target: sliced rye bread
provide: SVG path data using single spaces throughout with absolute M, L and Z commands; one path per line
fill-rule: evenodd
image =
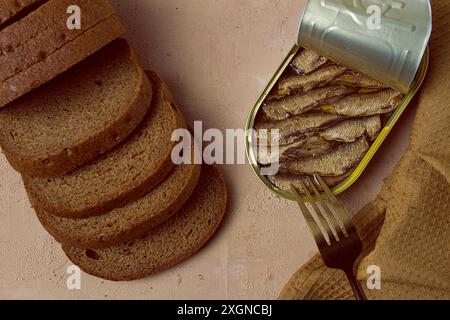
M 0 109 L 0 144 L 8 160 L 15 169 L 25 175 L 44 177 L 63 175 L 88 162 L 117 145 L 127 137 L 140 123 L 148 111 L 152 95 L 152 89 L 149 79 L 141 67 L 138 57 L 125 40 L 116 40 L 87 59 L 41 87 L 15 101 L 5 108 Z
M 35 88 L 47 82 L 81 61 L 124 33 L 125 29 L 119 20 L 108 0 L 78 0 L 78 4 L 82 9 L 81 29 L 68 30 L 66 20 L 70 15 L 66 13 L 68 5 L 76 3 L 66 0 L 50 0 L 22 19 L 0 31 L 0 58 L 2 66 L 5 66 L 0 73 L 0 108 Z
M 0 0 L 0 30 L 20 19 L 34 10 L 44 3 L 49 0 Z
M 41 61 L 54 52 L 83 33 L 109 17 L 115 15 L 114 9 L 107 0 L 77 0 L 77 5 L 81 8 L 82 17 L 81 29 L 70 30 L 67 26 L 67 20 L 69 16 L 67 9 L 73 2 L 73 0 L 51 0 L 29 15 L 0 32 L 0 45 L 2 54 L 0 54 L 0 65 L 2 65 L 0 72 L 0 81 L 4 81 L 26 69 L 30 66 Z
M 104 279 L 116 281 L 127 281 L 139 279 L 169 268 L 190 257 L 204 246 L 216 232 L 225 214 L 227 206 L 227 191 L 223 177 L 218 168 L 211 166 L 203 166 L 199 183 L 191 198 L 181 210 L 164 223 L 154 229 L 145 237 L 115 246 L 103 249 L 83 249 L 62 245 L 63 249 L 69 259 L 87 273 Z
M 123 207 L 114 209 L 102 215 L 83 219 L 72 219 L 57 217 L 42 210 L 36 209 L 37 216 L 44 227 L 58 242 L 81 248 L 104 248 L 125 242 L 146 235 L 153 228 L 164 222 L 180 209 L 190 197 L 200 179 L 201 165 L 180 165 L 175 168 L 164 181 L 153 190 L 143 197 Z
M 118 17 L 114 15 L 101 22 L 61 48 L 37 63 L 27 68 L 27 69 L 0 83 L 0 109 L 4 106 L 32 90 L 44 84 L 83 60 L 103 47 L 124 33 L 123 27 Z
M 111 151 L 101 156 L 88 164 L 60 177 L 45 178 L 22 176 L 31 202 L 34 207 L 43 209 L 52 214 L 63 217 L 72 218 L 84 218 L 103 214 L 115 208 L 124 206 L 142 197 L 156 187 L 169 173 L 175 166 L 171 159 L 171 153 L 175 143 L 171 139 L 172 132 L 178 128 L 184 128 L 186 124 L 183 117 L 174 103 L 170 94 L 165 86 L 155 73 L 149 73 L 153 86 L 153 102 L 149 112 L 135 131 L 121 144 Z

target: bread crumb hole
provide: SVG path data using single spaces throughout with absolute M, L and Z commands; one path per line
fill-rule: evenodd
M 14 50 L 13 46 L 9 45 L 7 46 L 1 50 L 2 54 L 4 54 L 12 52 Z
M 88 248 L 85 252 L 85 254 L 88 258 L 96 260 L 99 260 L 100 257 L 96 251 L 89 249 Z
M 99 80 L 97 80 L 93 82 L 98 86 L 103 86 L 103 82 Z

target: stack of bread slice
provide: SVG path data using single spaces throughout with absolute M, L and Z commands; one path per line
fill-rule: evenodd
M 167 87 L 155 72 L 144 72 L 137 54 L 124 39 L 116 39 L 125 31 L 108 0 L 27 0 L 17 1 L 3 0 L 5 6 L 0 9 L 0 145 L 11 166 L 21 173 L 31 203 L 41 224 L 61 245 L 68 258 L 86 272 L 105 279 L 120 281 L 138 279 L 175 265 L 198 251 L 215 233 L 224 217 L 227 205 L 227 191 L 223 177 L 217 167 L 192 164 L 174 165 L 171 155 L 175 142 L 170 140 L 174 130 L 186 128 L 186 123 Z M 82 13 L 82 29 L 70 30 L 66 27 L 67 6 L 78 5 Z

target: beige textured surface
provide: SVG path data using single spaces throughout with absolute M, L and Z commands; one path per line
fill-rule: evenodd
M 81 291 L 69 291 L 66 287 L 68 261 L 60 248 L 41 227 L 30 208 L 18 175 L 9 167 L 1 155 L 0 160 L 0 299 L 27 298 L 136 298 L 140 299 L 181 298 L 226 298 L 275 299 L 292 274 L 315 254 L 317 248 L 295 204 L 277 198 L 264 188 L 248 166 L 223 166 L 230 191 L 230 214 L 223 228 L 208 246 L 197 255 L 174 268 L 150 278 L 130 283 L 111 283 L 83 274 Z M 157 70 L 168 84 L 189 120 L 203 119 L 205 127 L 230 128 L 242 128 L 253 103 L 296 39 L 296 30 L 304 0 L 285 1 L 261 0 L 218 0 L 214 1 L 194 0 L 113 0 L 130 32 L 129 37 L 143 57 L 144 64 Z M 412 104 L 407 116 L 403 118 L 363 177 L 342 197 L 353 214 L 375 197 L 380 188 L 382 179 L 390 173 L 405 148 L 414 109 Z

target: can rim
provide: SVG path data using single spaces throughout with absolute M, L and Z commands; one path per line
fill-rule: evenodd
M 356 168 L 353 171 L 343 182 L 332 188 L 333 195 L 338 195 L 350 188 L 360 177 L 397 122 L 420 88 L 425 78 L 428 69 L 429 61 L 429 47 L 427 46 L 420 65 L 410 89 L 398 106 L 380 133 Z M 265 176 L 261 174 L 253 149 L 253 136 L 252 131 L 256 117 L 262 104 L 292 59 L 301 47 L 296 44 L 280 66 L 272 79 L 260 95 L 256 103 L 251 110 L 246 125 L 246 150 L 247 158 L 256 176 L 274 193 L 286 199 L 295 201 L 299 198 L 294 194 L 281 189 L 273 185 Z M 327 198 L 326 193 L 321 193 L 319 198 L 323 199 Z

